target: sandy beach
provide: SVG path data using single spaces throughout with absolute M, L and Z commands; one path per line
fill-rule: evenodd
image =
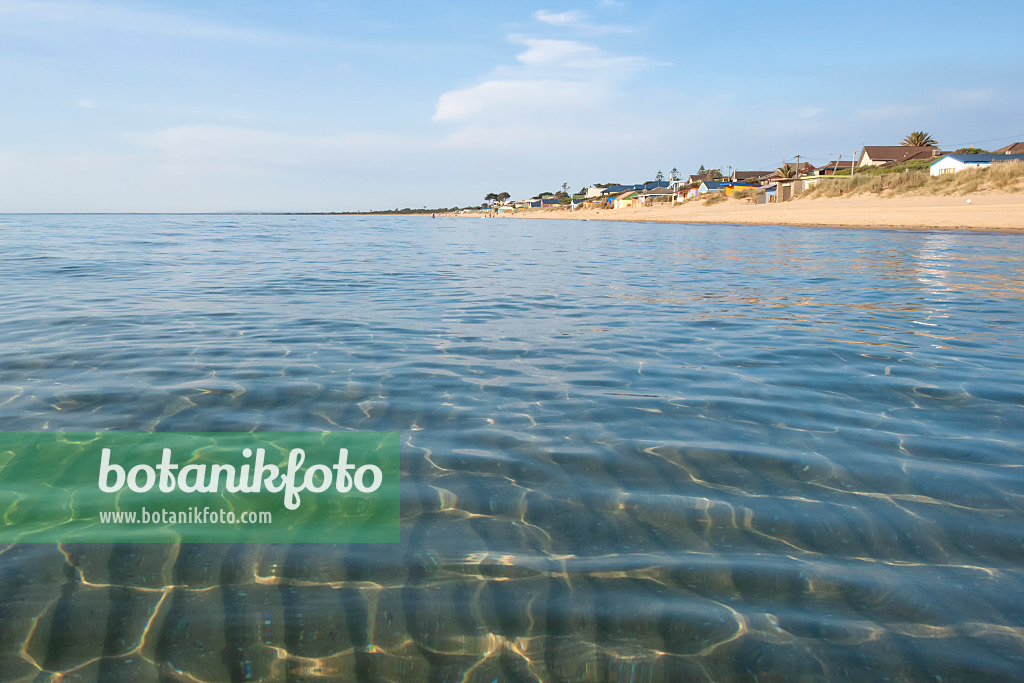
M 571 211 L 556 209 L 533 209 L 517 211 L 514 216 L 518 218 L 534 218 L 604 220 L 677 223 L 719 223 L 804 226 L 815 227 L 847 227 L 920 230 L 944 229 L 1024 233 L 1024 193 L 993 193 L 974 193 L 969 196 L 931 196 L 880 198 L 876 196 L 866 197 L 808 199 L 776 204 L 758 205 L 731 201 L 709 206 L 696 202 L 670 207 L 659 206 L 617 210 L 597 209 Z

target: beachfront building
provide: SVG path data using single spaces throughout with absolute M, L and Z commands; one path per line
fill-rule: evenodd
M 993 154 L 948 154 L 938 159 L 930 165 L 930 175 L 935 176 L 955 173 L 972 168 L 987 168 L 994 163 L 1000 163 L 1017 160 L 1024 161 L 1024 154 Z
M 731 180 L 737 183 L 755 183 L 760 184 L 772 175 L 773 171 L 741 171 L 737 170 L 732 173 Z
M 871 166 L 878 166 L 898 164 L 917 159 L 927 159 L 944 155 L 936 146 L 864 146 L 857 164 L 858 167 Z
M 842 161 L 836 160 L 812 169 L 808 174 L 816 177 L 833 175 L 837 172 L 843 170 L 850 171 L 853 166 L 853 161 Z
M 639 196 L 639 203 L 643 205 L 649 205 L 655 202 L 669 200 L 674 193 L 670 188 L 664 187 L 658 187 L 642 192 Z

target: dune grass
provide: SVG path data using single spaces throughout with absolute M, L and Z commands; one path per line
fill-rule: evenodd
M 952 174 L 932 176 L 925 170 L 911 170 L 883 175 L 867 174 L 857 174 L 850 178 L 823 179 L 797 197 L 801 198 L 843 197 L 862 194 L 873 194 L 881 196 L 909 195 L 938 196 L 960 196 L 984 190 L 1009 191 L 1024 191 L 1024 161 L 1010 161 L 992 165 L 988 168 L 967 170 Z

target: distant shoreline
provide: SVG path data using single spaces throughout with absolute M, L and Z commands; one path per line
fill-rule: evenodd
M 972 193 L 970 197 L 956 196 L 902 196 L 890 198 L 866 197 L 802 199 L 784 203 L 759 205 L 734 202 L 716 204 L 709 206 L 694 202 L 671 207 L 658 205 L 628 209 L 528 209 L 501 216 L 519 219 L 523 218 L 668 223 L 771 225 L 807 227 L 866 228 L 929 231 L 951 230 L 1024 234 L 1024 193 L 991 193 Z M 445 216 L 482 217 L 484 212 L 445 214 Z

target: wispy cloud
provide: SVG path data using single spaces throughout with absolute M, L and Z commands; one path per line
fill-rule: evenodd
M 78 107 L 85 109 L 92 109 L 96 108 L 96 104 L 94 100 L 87 98 L 76 100 L 75 105 Z
M 557 13 L 541 9 L 534 12 L 534 18 L 541 22 L 555 26 L 572 29 L 583 32 L 593 34 L 616 32 L 632 32 L 628 27 L 612 25 L 601 25 L 592 23 L 588 14 L 578 10 L 565 11 Z
M 527 114 L 563 114 L 592 106 L 599 97 L 599 89 L 580 81 L 545 79 L 526 79 L 522 80 L 490 80 L 469 88 L 446 92 L 440 96 L 433 120 L 438 122 L 486 120 L 493 121 L 521 120 Z
M 643 57 L 617 56 L 606 52 L 594 46 L 577 41 L 569 40 L 541 39 L 513 36 L 511 40 L 526 46 L 526 50 L 516 56 L 517 61 L 524 66 L 539 68 L 559 68 L 580 71 L 613 71 L 617 74 L 627 71 L 633 71 L 654 65 Z
M 539 21 L 557 26 L 570 26 L 583 22 L 587 19 L 587 15 L 580 11 L 568 11 L 559 13 L 555 13 L 544 10 L 539 10 L 534 13 L 534 17 Z
M 658 65 L 644 57 L 616 54 L 589 42 L 511 35 L 508 40 L 523 47 L 513 62 L 496 67 L 476 85 L 447 91 L 439 96 L 432 121 L 449 126 L 441 144 L 446 149 L 470 149 L 483 143 L 507 140 L 526 146 L 521 149 L 553 149 L 563 145 L 567 140 L 611 134 L 618 129 L 638 125 L 618 104 L 632 85 L 634 74 Z M 555 21 L 568 20 L 564 15 Z

